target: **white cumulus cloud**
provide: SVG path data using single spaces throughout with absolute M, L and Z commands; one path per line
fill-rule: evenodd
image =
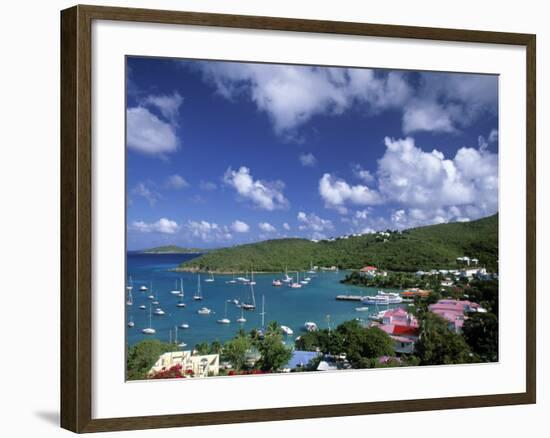
M 250 172 L 249 168 L 243 166 L 236 170 L 229 168 L 224 175 L 224 182 L 235 189 L 240 197 L 251 201 L 259 208 L 272 211 L 271 210 L 287 208 L 289 204 L 287 199 L 283 196 L 284 183 L 280 181 L 269 182 L 260 180 L 254 180 Z
M 371 205 L 378 204 L 382 202 L 380 195 L 376 190 L 372 189 L 365 185 L 360 184 L 356 185 L 350 185 L 344 179 L 339 179 L 328 173 L 325 173 L 319 182 L 319 193 L 324 201 L 326 207 L 338 209 L 340 212 L 344 212 L 346 203 L 358 205 Z
M 205 242 L 222 241 L 231 240 L 233 237 L 226 226 L 221 226 L 216 223 L 203 220 L 197 221 L 189 220 L 184 226 L 184 233 L 189 237 L 199 239 Z
M 248 224 L 244 222 L 239 220 L 235 220 L 231 225 L 231 230 L 238 233 L 244 233 L 248 232 L 250 228 Z
M 141 232 L 148 233 L 153 232 L 165 234 L 175 234 L 180 228 L 176 221 L 171 220 L 166 218 L 162 218 L 157 221 L 152 223 L 147 223 L 143 221 L 134 221 L 131 226 L 131 229 Z
M 274 226 L 267 222 L 262 222 L 258 224 L 259 229 L 264 232 L 271 233 L 276 232 L 276 228 Z
M 315 156 L 311 153 L 304 153 L 299 156 L 299 159 L 303 167 L 313 167 L 317 164 L 317 160 Z
M 171 124 L 162 120 L 152 113 L 147 108 L 141 107 L 127 108 L 127 148 L 143 153 L 151 155 L 162 155 L 176 151 L 178 147 L 178 140 L 175 129 Z
M 321 218 L 314 213 L 307 214 L 301 211 L 297 214 L 297 219 L 300 224 L 298 229 L 304 230 L 308 229 L 317 232 L 321 232 L 325 230 L 330 230 L 334 228 L 333 224 L 330 220 Z
M 157 108 L 161 113 L 164 117 L 177 126 L 178 124 L 179 109 L 184 99 L 179 95 L 176 91 L 173 95 L 150 95 L 143 99 L 141 103 L 145 106 L 151 106 Z
M 283 224 L 283 228 L 288 231 L 291 229 L 290 225 L 286 222 L 284 223 Z
M 185 188 L 189 186 L 189 183 L 181 176 L 177 174 L 176 174 L 169 176 L 166 181 L 166 186 L 169 188 L 176 189 L 180 189 Z

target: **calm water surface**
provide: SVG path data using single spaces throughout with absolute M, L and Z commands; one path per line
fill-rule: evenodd
M 375 295 L 378 290 L 340 284 L 347 272 L 320 272 L 316 274 L 307 274 L 312 278 L 311 282 L 300 289 L 292 289 L 286 286 L 272 287 L 272 280 L 282 276 L 274 274 L 255 274 L 256 310 L 243 312 L 247 322 L 242 324 L 236 322 L 242 311 L 232 303 L 227 303 L 227 316 L 231 321 L 230 325 L 218 324 L 217 320 L 224 317 L 227 299 L 245 300 L 250 294 L 250 286 L 242 284 L 229 284 L 232 275 L 214 275 L 215 282 L 205 282 L 207 275 L 201 275 L 203 301 L 193 301 L 193 295 L 197 288 L 197 274 L 170 271 L 178 265 L 197 256 L 184 254 L 149 254 L 127 253 L 127 271 L 133 282 L 133 306 L 126 306 L 128 320 L 134 320 L 134 328 L 127 327 L 127 342 L 132 345 L 144 339 L 156 338 L 166 342 L 174 335 L 174 327 L 184 323 L 190 324 L 188 329 L 178 329 L 178 342 L 184 341 L 190 348 L 203 341 L 211 342 L 215 340 L 223 342 L 234 337 L 241 326 L 247 331 L 261 326 L 262 295 L 265 299 L 265 324 L 274 320 L 291 328 L 295 333 L 287 338 L 287 343 L 292 344 L 295 337 L 301 334 L 305 321 L 313 321 L 321 328 L 327 328 L 327 314 L 333 328 L 341 322 L 357 318 L 367 321 L 369 315 L 383 309 L 369 306 L 369 312 L 358 312 L 354 309 L 362 304 L 358 302 L 335 301 L 335 296 L 340 294 Z M 154 294 L 158 294 L 159 304 L 152 308 L 161 307 L 166 313 L 162 316 L 152 315 L 152 326 L 156 331 L 156 335 L 145 335 L 140 331 L 149 325 L 150 291 L 140 293 L 139 289 L 143 284 L 149 288 L 151 284 Z M 183 280 L 185 309 L 177 307 L 180 298 L 170 293 L 181 279 Z M 202 307 L 209 307 L 213 312 L 209 315 L 198 315 L 197 310 Z M 148 307 L 145 311 L 138 307 L 143 304 Z

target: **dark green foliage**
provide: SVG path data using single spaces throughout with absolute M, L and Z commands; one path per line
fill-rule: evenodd
M 251 341 L 248 337 L 244 336 L 238 336 L 232 340 L 228 341 L 224 344 L 223 351 L 223 357 L 231 363 L 234 369 L 238 371 L 242 369 L 246 361 L 246 356 L 248 352 L 252 345 Z
M 462 336 L 453 332 L 449 329 L 448 322 L 439 316 L 430 312 L 426 312 L 421 315 L 421 324 L 420 337 L 415 346 L 415 352 L 420 360 L 420 365 L 430 365 L 453 364 L 467 363 L 472 361 L 471 353 L 467 343 Z
M 154 340 L 144 340 L 134 345 L 128 349 L 127 360 L 127 380 L 137 380 L 146 378 L 146 374 L 158 359 L 160 355 L 166 352 L 174 350 L 174 344 L 163 343 L 156 339 Z
M 258 350 L 260 354 L 260 358 L 256 366 L 263 371 L 277 371 L 283 367 L 290 359 L 292 355 L 292 349 L 285 346 L 282 337 L 279 333 L 271 333 L 266 335 L 258 342 Z
M 494 362 L 498 361 L 498 319 L 493 313 L 472 313 L 465 322 L 463 329 L 463 334 L 466 341 L 470 346 L 472 350 L 478 357 L 481 362 Z
M 308 332 L 301 336 L 295 343 L 296 349 L 311 351 L 320 351 L 326 354 L 338 354 L 345 353 L 352 366 L 356 368 L 373 367 L 378 357 L 393 354 L 393 343 L 390 337 L 384 332 L 376 327 L 372 328 L 364 328 L 357 320 L 351 320 L 341 324 L 334 330 L 330 332 L 326 329 L 313 332 Z
M 242 272 L 249 270 L 268 272 L 283 272 L 286 266 L 291 271 L 308 269 L 311 263 L 318 266 L 337 266 L 342 269 L 357 269 L 365 265 L 374 265 L 382 269 L 394 271 L 414 272 L 420 270 L 452 268 L 456 267 L 456 258 L 465 255 L 476 258 L 491 271 L 497 271 L 498 247 L 498 214 L 480 220 L 464 223 L 454 223 L 434 225 L 408 230 L 401 233 L 393 232 L 388 239 L 381 239 L 375 234 L 371 234 L 332 241 L 313 242 L 305 239 L 278 239 L 214 250 L 181 265 L 182 269 L 221 272 Z

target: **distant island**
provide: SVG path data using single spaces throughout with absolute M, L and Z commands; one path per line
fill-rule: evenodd
M 191 248 L 181 247 L 174 245 L 165 245 L 167 246 L 162 246 L 146 249 L 139 251 L 140 253 L 145 254 L 201 254 L 207 252 L 207 250 L 195 248 Z
M 480 264 L 493 272 L 498 272 L 498 214 L 470 222 L 460 222 L 432 225 L 400 231 L 387 230 L 383 232 L 344 236 L 318 241 L 299 238 L 291 238 L 271 240 L 225 248 L 216 249 L 179 265 L 178 270 L 191 272 L 238 273 L 249 271 L 265 272 L 304 271 L 312 266 L 325 267 L 336 267 L 340 269 L 358 269 L 366 265 L 373 265 L 389 271 L 413 272 L 429 269 L 448 269 L 456 266 L 456 258 L 467 254 L 478 259 Z

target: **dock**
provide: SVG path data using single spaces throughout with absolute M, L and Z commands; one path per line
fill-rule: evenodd
M 337 295 L 336 298 L 336 300 L 347 301 L 361 301 L 363 297 L 359 295 Z

